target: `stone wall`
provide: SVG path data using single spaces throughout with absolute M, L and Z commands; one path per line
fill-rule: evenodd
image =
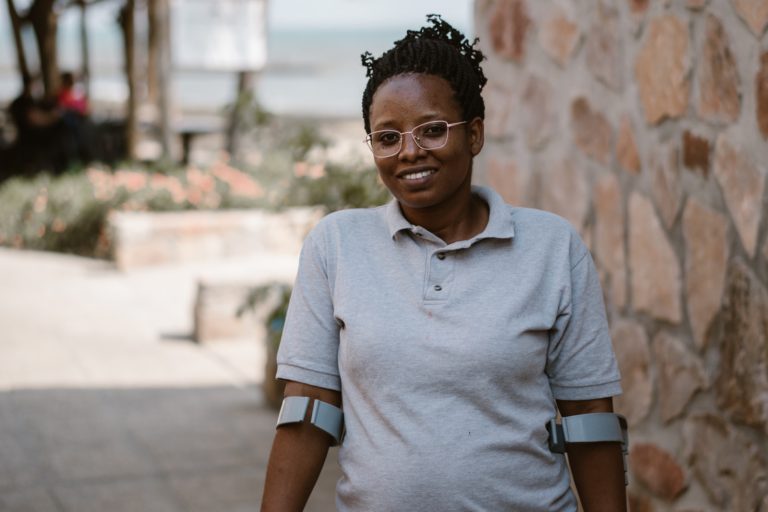
M 553 210 L 577 226 L 591 250 L 600 272 L 625 391 L 615 404 L 631 424 L 630 493 L 634 511 L 768 511 L 768 200 L 766 190 L 768 152 L 768 0 L 476 0 L 476 31 L 486 55 L 486 145 L 476 164 L 476 181 L 493 185 L 511 203 Z

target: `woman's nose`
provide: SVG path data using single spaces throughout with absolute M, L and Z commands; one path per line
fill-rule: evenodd
M 400 159 L 411 159 L 415 158 L 419 156 L 421 152 L 425 151 L 416 143 L 416 137 L 411 133 L 404 133 L 399 154 Z

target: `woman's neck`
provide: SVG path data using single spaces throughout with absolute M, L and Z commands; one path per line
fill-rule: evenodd
M 489 217 L 489 207 L 483 199 L 471 192 L 460 200 L 427 208 L 412 209 L 401 204 L 401 210 L 408 221 L 415 225 L 421 226 L 440 238 L 447 244 L 462 240 L 470 239 L 483 231 L 487 225 Z

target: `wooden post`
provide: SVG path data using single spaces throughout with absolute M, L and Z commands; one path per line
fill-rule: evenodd
M 55 0 L 35 0 L 29 10 L 28 17 L 33 27 L 37 43 L 40 60 L 40 69 L 45 90 L 46 96 L 53 96 L 58 92 L 59 84 L 59 73 L 57 56 L 57 27 L 58 17 L 54 7 Z
M 157 91 L 157 101 L 159 118 L 160 138 L 163 159 L 167 160 L 173 157 L 171 152 L 172 144 L 171 111 L 171 59 L 170 36 L 170 12 L 168 0 L 150 0 L 150 4 L 155 4 L 156 24 L 156 58 L 155 67 Z M 152 51 L 150 47 L 150 57 Z
M 80 78 L 83 85 L 86 98 L 90 98 L 90 67 L 89 44 L 87 25 L 87 4 L 86 0 L 78 0 L 78 5 L 80 9 L 80 31 L 81 53 L 81 74 Z
M 18 69 L 24 84 L 31 83 L 31 76 L 26 58 L 23 42 L 21 35 L 21 20 L 15 6 L 14 0 L 7 0 L 7 4 L 10 17 L 14 41 L 16 49 L 17 61 Z
M 238 73 L 238 83 L 234 102 L 227 130 L 226 137 L 227 150 L 232 160 L 237 160 L 238 144 L 238 138 L 242 125 L 242 117 L 253 102 L 254 79 L 255 75 L 253 71 L 242 71 Z
M 128 87 L 128 98 L 126 110 L 126 115 L 125 138 L 127 157 L 130 159 L 134 159 L 136 155 L 137 129 L 137 94 L 135 64 L 135 25 L 134 20 L 135 4 L 135 0 L 127 0 L 120 12 L 120 24 L 122 29 L 124 44 L 124 63 L 126 79 Z
M 158 77 L 161 39 L 164 32 L 160 19 L 161 13 L 158 11 L 163 7 L 159 5 L 159 0 L 147 0 L 147 15 L 148 31 L 147 54 L 147 98 L 150 103 L 155 104 L 158 100 Z

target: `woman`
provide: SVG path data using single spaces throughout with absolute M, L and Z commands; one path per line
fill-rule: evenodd
M 559 412 L 564 416 L 612 411 L 611 396 L 620 393 L 619 376 L 611 347 L 599 285 L 589 253 L 569 223 L 549 213 L 507 206 L 493 190 L 471 186 L 472 160 L 483 148 L 482 53 L 438 16 L 428 16 L 429 26 L 410 32 L 379 59 L 363 55 L 369 81 L 363 96 L 363 119 L 379 175 L 395 199 L 388 205 L 373 209 L 341 211 L 325 217 L 306 239 L 278 359 L 278 377 L 287 380 L 286 397 L 307 397 L 343 408 L 346 433 L 338 456 L 343 474 L 337 486 L 337 509 L 344 511 L 451 511 L 456 510 L 573 511 L 577 508 L 564 456 L 550 451 L 545 424 Z M 302 510 L 322 466 L 333 437 L 305 420 L 303 408 L 299 421 L 278 428 L 269 462 L 262 510 Z M 618 443 L 593 443 L 568 446 L 570 465 L 585 510 L 625 510 L 622 459 Z

